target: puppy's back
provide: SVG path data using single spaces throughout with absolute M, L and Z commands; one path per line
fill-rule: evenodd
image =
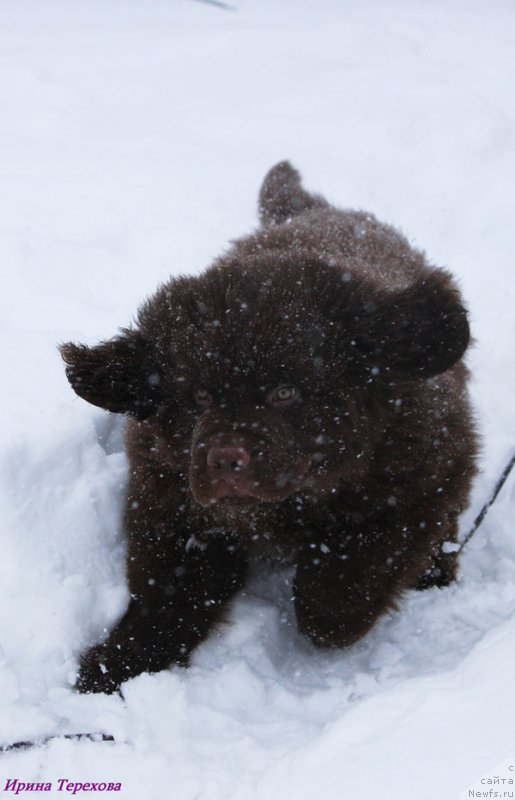
M 407 239 L 393 227 L 378 221 L 374 215 L 360 211 L 333 208 L 322 196 L 309 193 L 302 187 L 299 174 L 288 162 L 280 162 L 271 169 L 263 181 L 259 196 L 259 208 L 262 227 L 252 236 L 236 241 L 230 254 L 240 258 L 267 253 L 290 253 L 292 258 L 312 256 L 324 259 L 329 264 L 342 271 L 343 280 L 350 280 L 354 277 L 366 277 L 379 288 L 395 290 L 406 288 L 423 274 L 432 271 L 422 252 L 411 247 Z

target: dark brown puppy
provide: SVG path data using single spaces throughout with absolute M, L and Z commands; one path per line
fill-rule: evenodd
M 126 513 L 130 607 L 108 639 L 83 657 L 77 687 L 83 691 L 113 691 L 122 681 L 141 672 L 162 670 L 172 663 L 186 664 L 192 651 L 224 616 L 226 605 L 244 584 L 250 560 L 257 556 L 295 565 L 294 602 L 299 629 L 318 646 L 342 647 L 358 640 L 407 588 L 447 584 L 455 575 L 455 554 L 444 543 L 456 540 L 457 517 L 466 504 L 474 466 L 476 443 L 465 387 L 467 372 L 460 360 L 469 342 L 468 318 L 450 274 L 434 268 L 395 230 L 366 213 L 338 210 L 302 189 L 297 171 L 283 162 L 270 171 L 260 192 L 261 228 L 241 240 L 200 276 L 172 279 L 141 307 L 136 326 L 93 348 L 68 343 L 61 348 L 71 386 L 83 399 L 110 411 L 129 415 L 126 440 L 131 472 Z

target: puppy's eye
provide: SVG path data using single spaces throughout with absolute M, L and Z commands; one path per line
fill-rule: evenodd
M 210 406 L 212 402 L 212 395 L 205 389 L 200 388 L 195 390 L 194 395 L 194 399 L 196 403 L 199 407 L 206 408 Z
M 299 399 L 299 393 L 294 387 L 285 385 L 278 387 L 269 393 L 267 399 L 270 404 L 278 406 L 287 406 Z

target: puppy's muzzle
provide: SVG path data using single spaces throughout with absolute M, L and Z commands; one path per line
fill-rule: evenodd
M 207 466 L 209 477 L 212 482 L 224 482 L 229 490 L 234 490 L 237 494 L 239 489 L 243 489 L 247 481 L 250 461 L 250 455 L 246 448 L 239 446 L 226 444 L 228 445 L 211 446 L 207 454 Z

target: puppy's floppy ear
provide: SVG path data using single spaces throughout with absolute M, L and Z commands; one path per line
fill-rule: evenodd
M 138 331 L 124 330 L 122 334 L 93 347 L 80 344 L 68 343 L 61 345 L 59 349 L 66 365 L 66 375 L 74 391 L 82 398 L 94 405 L 116 413 L 130 413 L 142 420 L 151 415 L 159 403 L 158 397 L 160 378 L 158 370 L 154 364 L 146 340 Z
M 420 279 L 411 286 L 365 303 L 365 313 L 361 319 L 361 333 L 358 337 L 357 344 L 371 366 L 392 375 L 405 378 L 430 377 L 446 371 L 464 354 L 470 339 L 470 334 L 466 311 L 461 302 L 460 294 L 453 284 L 451 276 L 443 270 L 436 270 L 427 277 Z

